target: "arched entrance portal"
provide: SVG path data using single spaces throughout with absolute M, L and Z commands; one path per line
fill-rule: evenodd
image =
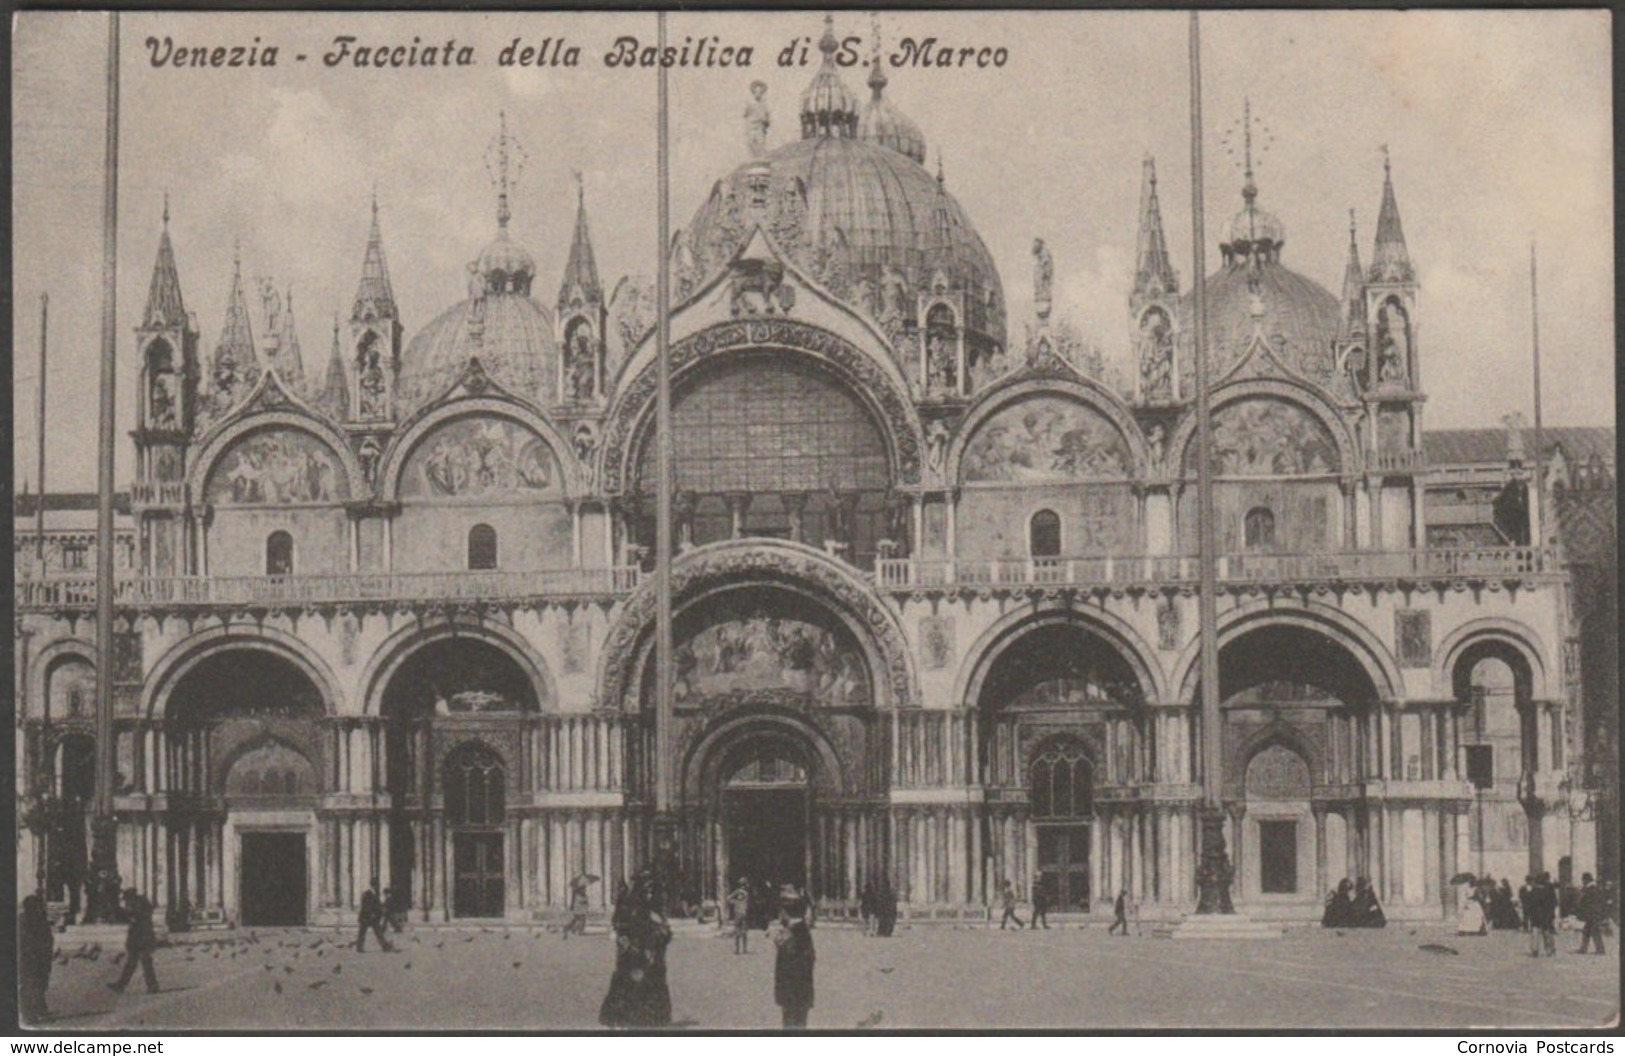
M 743 738 L 722 762 L 719 795 L 723 828 L 722 841 L 727 877 L 733 884 L 743 880 L 775 888 L 791 882 L 799 887 L 807 885 L 811 852 L 809 824 L 811 802 L 810 765 L 803 745 L 781 733 L 762 733 Z
M 252 925 L 300 925 L 308 922 L 312 913 L 319 774 L 323 773 L 323 696 L 309 676 L 289 659 L 262 649 L 242 646 L 208 654 L 176 682 L 165 709 L 167 816 L 168 910 L 182 918 L 206 913 Z
M 400 904 L 414 908 L 421 918 L 499 918 L 520 907 L 518 860 L 520 812 L 510 808 L 525 786 L 522 746 L 539 710 L 542 690 L 523 666 L 503 647 L 472 634 L 437 638 L 415 648 L 388 677 L 380 704 L 384 721 L 385 787 L 389 794 L 386 868 L 380 882 L 390 887 Z

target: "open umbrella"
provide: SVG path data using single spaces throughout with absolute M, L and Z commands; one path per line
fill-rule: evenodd
M 1453 885 L 1469 884 L 1476 883 L 1477 878 L 1472 872 L 1459 872 L 1450 878 L 1449 883 Z

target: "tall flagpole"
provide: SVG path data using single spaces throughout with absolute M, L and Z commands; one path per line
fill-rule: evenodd
M 38 575 L 44 575 L 45 547 L 46 434 L 47 402 L 47 347 L 49 294 L 42 292 L 40 300 L 40 338 L 37 389 L 37 470 L 36 539 L 35 556 Z
M 1200 734 L 1203 801 L 1200 828 L 1201 849 L 1198 871 L 1198 913 L 1233 913 L 1230 892 L 1231 867 L 1225 846 L 1220 798 L 1222 765 L 1220 696 L 1216 619 L 1216 551 L 1213 485 L 1211 466 L 1211 418 L 1206 351 L 1206 317 L 1207 309 L 1205 245 L 1203 145 L 1199 15 L 1193 9 L 1189 20 L 1192 207 L 1194 274 L 1193 348 L 1197 410 L 1199 614 L 1200 700 Z
M 119 13 L 110 12 L 107 63 L 107 103 L 104 175 L 100 398 L 98 451 L 97 584 L 96 637 L 96 775 L 92 832 L 92 876 L 98 878 L 115 872 L 113 800 L 115 777 L 113 676 L 114 654 L 114 535 L 113 498 L 115 467 L 116 310 L 119 101 Z M 103 918 L 110 918 L 112 907 L 101 903 L 99 889 L 92 899 Z
M 671 578 L 672 548 L 672 449 L 669 347 L 670 339 L 669 182 L 668 71 L 663 64 L 657 72 L 657 181 L 658 241 L 656 353 L 658 382 L 656 408 L 657 453 L 656 582 L 657 624 L 656 630 L 655 785 L 656 833 L 663 864 L 668 864 L 675 832 L 672 816 L 674 752 L 671 669 L 673 645 Z M 666 44 L 667 16 L 663 10 L 658 15 L 658 44 L 663 53 Z
M 1546 493 L 1544 485 L 1546 459 L 1544 448 L 1541 383 L 1540 342 L 1538 307 L 1538 275 L 1536 245 L 1532 241 L 1530 251 L 1530 286 L 1533 371 L 1535 492 L 1532 522 L 1531 545 L 1539 549 L 1545 542 L 1544 532 Z

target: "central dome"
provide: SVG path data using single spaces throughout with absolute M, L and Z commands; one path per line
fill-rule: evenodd
M 1002 285 L 992 257 L 960 204 L 922 164 L 926 147 L 916 125 L 882 97 L 884 78 L 870 80 L 874 96 L 861 116 L 858 97 L 846 89 L 833 62 L 834 32 L 825 28 L 825 63 L 801 99 L 801 138 L 752 159 L 718 182 L 678 240 L 679 266 L 691 265 L 690 290 L 727 264 L 757 225 L 833 294 L 882 324 L 897 340 L 904 324 L 917 325 L 918 297 L 928 291 L 963 295 L 965 331 L 985 344 L 1005 344 L 1006 326 Z

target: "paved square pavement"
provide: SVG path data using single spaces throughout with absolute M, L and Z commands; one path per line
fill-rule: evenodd
M 870 939 L 844 926 L 817 929 L 817 1002 L 810 1023 L 829 1028 L 971 1028 L 1324 1027 L 1341 1028 L 1592 1027 L 1614 1021 L 1619 1011 L 1619 961 L 1614 948 L 1607 957 L 1574 955 L 1578 936 L 1563 934 L 1557 959 L 1530 959 L 1521 933 L 1459 939 L 1443 927 L 1394 926 L 1381 931 L 1296 930 L 1279 940 L 1169 941 L 1146 937 L 1108 937 L 1103 922 L 1086 928 L 1014 933 L 981 926 L 907 928 L 891 939 Z M 194 936 L 155 955 L 163 992 L 149 997 L 138 979 L 123 996 L 107 991 L 118 949 L 81 952 L 70 934 L 58 942 L 70 958 L 53 972 L 49 1030 L 284 1029 L 593 1029 L 614 956 L 607 933 L 569 939 L 535 927 L 409 929 L 396 953 L 356 953 L 336 931 L 266 929 Z M 669 951 L 672 999 L 678 1025 L 696 1028 L 776 1028 L 770 941 L 753 932 L 749 954 L 734 956 L 729 939 L 703 931 L 678 935 Z M 1422 950 L 1428 942 L 1449 945 L 1457 955 Z

